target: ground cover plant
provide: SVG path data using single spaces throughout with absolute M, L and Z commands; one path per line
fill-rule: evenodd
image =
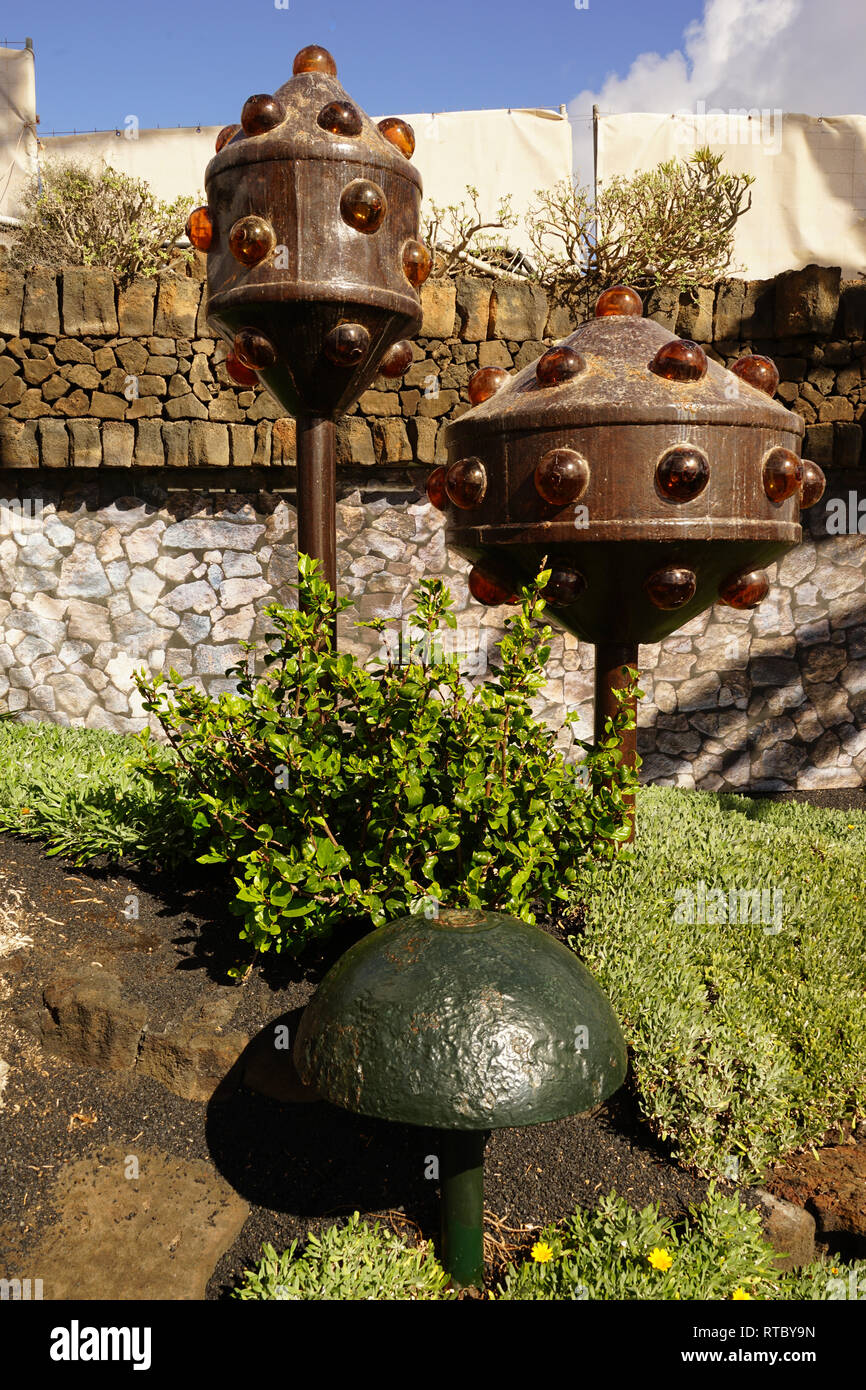
M 848 1298 L 852 1289 L 866 1289 L 866 1261 L 844 1266 L 822 1257 L 800 1271 L 782 1275 L 775 1267 L 776 1251 L 764 1240 L 759 1212 L 742 1207 L 738 1197 L 719 1194 L 711 1185 L 706 1199 L 681 1222 L 660 1216 L 656 1204 L 637 1211 L 612 1192 L 591 1213 L 578 1208 L 572 1216 L 537 1233 L 530 1249 L 490 1280 L 489 1298 L 505 1301 L 620 1300 L 716 1300 L 807 1301 Z M 454 1296 L 428 1242 L 415 1248 L 382 1224 L 362 1222 L 357 1211 L 347 1223 L 310 1236 L 301 1254 L 295 1241 L 281 1256 L 266 1244 L 258 1267 L 247 1272 L 232 1296 L 247 1300 L 298 1299 L 435 1299 Z
M 866 908 L 862 871 L 866 846 L 866 817 L 861 813 L 670 789 L 647 789 L 639 796 L 635 850 L 602 872 L 588 864 L 575 894 L 586 918 L 571 941 L 607 992 L 629 1042 L 632 1084 L 644 1118 L 680 1161 L 703 1172 L 749 1179 L 759 1175 L 769 1161 L 799 1146 L 820 1143 L 831 1127 L 861 1118 L 866 1106 L 866 960 L 863 949 Z

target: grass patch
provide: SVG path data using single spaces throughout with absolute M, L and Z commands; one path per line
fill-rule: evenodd
M 630 1044 L 633 1084 L 644 1117 L 658 1137 L 670 1141 L 675 1157 L 705 1173 L 753 1179 L 775 1158 L 800 1146 L 819 1143 L 833 1126 L 862 1117 L 866 1092 L 866 915 L 863 867 L 866 856 L 866 817 L 861 813 L 671 789 L 644 789 L 638 796 L 636 848 L 612 868 L 587 870 L 575 898 L 585 905 L 586 925 L 572 942 L 606 989 Z M 754 898 L 743 917 L 743 891 L 757 890 L 760 920 L 753 921 Z

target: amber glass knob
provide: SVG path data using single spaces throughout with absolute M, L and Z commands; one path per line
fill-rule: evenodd
M 366 327 L 357 323 L 342 323 L 331 329 L 324 338 L 324 353 L 333 364 L 340 366 L 354 366 L 366 356 L 370 345 L 370 335 Z
M 203 251 L 208 251 L 212 243 L 214 227 L 212 218 L 208 207 L 199 207 L 190 214 L 186 224 L 186 234 L 193 246 L 197 249 Z
M 572 379 L 584 369 L 585 361 L 578 352 L 567 346 L 558 346 L 550 349 L 539 358 L 536 367 L 536 379 L 541 386 L 553 386 Z
M 586 588 L 586 580 L 580 572 L 572 569 L 552 569 L 551 577 L 542 593 L 543 598 L 554 605 L 566 605 L 575 601 Z
M 577 501 L 587 488 L 590 477 L 589 465 L 582 455 L 568 448 L 554 448 L 543 455 L 534 472 L 535 487 L 544 501 L 552 505 L 561 506 Z
M 235 337 L 233 346 L 234 356 L 244 366 L 259 372 L 273 366 L 276 359 L 276 352 L 270 340 L 262 333 L 255 329 L 241 329 Z
M 803 466 L 799 457 L 791 451 L 777 446 L 766 455 L 763 467 L 763 481 L 765 493 L 770 500 L 776 503 L 782 503 L 793 495 L 799 488 L 803 479 Z
M 217 153 L 241 130 L 240 124 L 230 124 L 223 127 L 217 135 L 215 143 L 215 149 Z
M 267 133 L 285 120 L 285 109 L 279 99 L 269 94 L 256 94 L 247 99 L 241 112 L 241 124 L 245 134 L 249 136 L 255 136 Z
M 343 190 L 340 201 L 340 211 L 344 221 L 356 230 L 366 234 L 372 234 L 380 227 L 384 219 L 387 206 L 384 191 L 372 181 L 358 178 L 349 183 Z
M 709 480 L 709 462 L 703 450 L 688 444 L 681 444 L 668 449 L 659 460 L 656 471 L 657 486 L 667 499 L 679 502 L 691 501 L 703 491 Z
M 707 357 L 703 348 L 692 340 L 678 339 L 661 346 L 650 363 L 650 370 L 655 374 L 669 381 L 684 382 L 700 381 L 707 372 Z
M 779 373 L 773 361 L 765 356 L 755 354 L 742 357 L 735 362 L 730 371 L 755 388 L 764 392 L 770 396 L 774 396 L 779 384 Z
M 514 591 L 513 587 L 504 582 L 502 578 L 483 566 L 475 565 L 470 572 L 468 583 L 470 592 L 475 599 L 486 606 L 514 605 L 520 602 L 520 598 Z
M 459 508 L 468 510 L 480 504 L 485 495 L 487 486 L 487 476 L 485 467 L 482 461 L 475 457 L 470 457 L 454 462 L 447 468 L 445 479 L 445 488 L 450 501 Z
M 393 378 L 402 376 L 413 360 L 413 352 L 411 342 L 407 340 L 399 340 L 390 346 L 382 356 L 379 366 L 379 372 L 386 377 Z
M 602 292 L 595 304 L 595 317 L 642 315 L 643 309 L 643 303 L 641 298 L 634 289 L 624 286 L 614 286 Z
M 802 477 L 800 506 L 802 510 L 810 508 L 820 500 L 824 493 L 826 485 L 826 478 L 820 467 L 810 460 L 802 460 L 803 478 Z
M 719 598 L 721 602 L 736 609 L 750 609 L 756 607 L 766 596 L 769 590 L 769 582 L 765 573 L 759 569 L 736 574 L 728 578 L 719 588 Z
M 256 385 L 258 380 L 256 373 L 240 361 L 233 350 L 226 355 L 225 364 L 228 375 L 237 385 L 247 387 Z
M 337 76 L 337 69 L 334 57 L 325 49 L 317 45 L 308 45 L 300 50 L 296 55 L 293 62 L 293 75 L 298 75 L 304 73 L 318 73 L 333 76 Z
M 446 471 L 445 467 L 440 465 L 433 470 L 429 475 L 426 482 L 426 494 L 431 504 L 442 512 L 446 510 L 448 499 L 445 487 L 445 477 Z
M 509 378 L 509 374 L 505 369 L 494 367 L 484 367 L 475 371 L 468 381 L 468 394 L 471 405 L 475 406 L 482 403 L 497 393 Z
M 378 128 L 382 135 L 402 153 L 407 159 L 412 157 L 416 145 L 414 130 L 407 122 L 398 117 L 389 117 L 379 121 Z
M 428 249 L 422 242 L 411 240 L 404 245 L 402 255 L 402 263 L 404 274 L 414 288 L 418 288 L 427 280 L 432 268 L 432 258 Z
M 324 130 L 332 134 L 350 137 L 360 135 L 362 128 L 362 120 L 360 112 L 351 102 L 343 100 L 334 100 L 322 108 L 317 118 L 317 124 Z
M 248 266 L 253 266 L 265 258 L 272 250 L 276 241 L 275 233 L 269 222 L 257 215 L 249 215 L 235 222 L 229 234 L 229 245 L 232 253 L 239 262 Z
M 696 576 L 692 570 L 680 566 L 668 565 L 657 570 L 648 577 L 644 585 L 645 591 L 655 606 L 663 610 L 677 609 L 690 601 L 696 592 Z

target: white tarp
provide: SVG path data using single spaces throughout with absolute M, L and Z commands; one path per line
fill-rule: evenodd
M 521 221 L 536 192 L 572 175 L 571 127 L 566 115 L 551 110 L 502 110 L 411 114 L 405 117 L 414 128 L 417 142 L 413 160 L 424 181 L 425 206 L 430 200 L 443 207 L 464 199 L 467 184 L 479 189 L 479 207 L 486 220 L 493 220 L 502 195 L 511 193 L 513 210 Z M 146 179 L 158 197 L 169 201 L 182 194 L 203 195 L 204 170 L 213 154 L 218 127 L 139 131 L 131 124 L 114 131 L 47 138 L 40 142 L 44 158 L 65 157 L 96 165 L 108 164 L 133 176 Z M 509 245 L 530 249 L 520 228 L 508 232 Z
M 769 278 L 782 271 L 812 263 L 841 266 L 844 277 L 852 278 L 866 271 L 866 116 L 815 117 L 768 110 L 750 113 L 720 112 L 659 114 L 654 113 L 599 116 L 597 136 L 597 176 L 600 184 L 616 175 L 630 176 L 670 159 L 686 156 L 700 145 L 709 144 L 714 153 L 724 153 L 724 170 L 755 175 L 751 208 L 737 223 L 734 248 L 734 267 L 748 278 Z
M 36 123 L 34 57 L 33 50 L 0 47 L 0 217 L 15 217 L 19 216 L 21 193 L 36 172 Z

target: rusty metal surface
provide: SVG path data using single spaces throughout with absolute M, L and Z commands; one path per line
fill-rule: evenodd
M 441 913 L 438 919 L 406 917 L 367 936 L 348 951 L 328 973 L 303 1016 L 294 1048 L 299 1075 L 325 1098 L 348 1109 L 397 1121 L 446 1129 L 482 1129 L 540 1123 L 585 1110 L 616 1090 L 625 1076 L 625 1044 L 605 995 L 572 951 L 538 929 L 497 913 Z
M 260 136 L 238 133 L 209 163 L 204 180 L 215 231 L 207 254 L 209 323 L 229 344 L 240 329 L 253 328 L 265 333 L 276 349 L 276 363 L 259 374 L 261 382 L 288 412 L 334 417 L 348 409 L 375 376 L 381 356 L 394 341 L 415 335 L 421 322 L 420 297 L 402 272 L 402 245 L 418 236 L 421 181 L 417 170 L 381 133 L 359 107 L 361 133 L 352 137 L 332 134 L 315 124 L 319 111 L 333 99 L 349 100 L 337 78 L 320 73 L 301 73 L 276 92 L 286 109 L 286 120 Z M 340 213 L 340 199 L 346 185 L 359 178 L 375 182 L 384 192 L 388 207 L 381 226 L 369 235 L 346 223 Z M 248 267 L 236 260 L 229 247 L 229 231 L 238 220 L 251 214 L 263 218 L 273 226 L 276 247 L 259 263 Z M 360 323 L 370 334 L 370 346 L 362 361 L 353 367 L 337 366 L 323 354 L 324 337 L 340 322 Z
M 590 320 L 563 342 L 578 351 L 585 365 L 579 373 L 558 385 L 540 385 L 534 362 L 508 381 L 497 393 L 446 427 L 449 465 L 472 456 L 482 461 L 488 480 L 482 501 L 471 508 L 446 507 L 446 541 L 472 561 L 492 562 L 516 586 L 535 576 L 544 557 L 556 568 L 577 571 L 587 583 L 573 602 L 549 602 L 550 615 L 578 636 L 595 644 L 657 642 L 715 602 L 723 582 L 740 569 L 766 566 L 801 540 L 798 494 L 778 503 L 766 496 L 762 462 L 770 449 L 780 446 L 798 455 L 805 422 L 798 416 L 711 360 L 702 381 L 672 382 L 648 369 L 659 348 L 678 339 L 654 321 L 631 316 Z M 589 465 L 589 483 L 577 500 L 563 506 L 544 501 L 535 485 L 535 471 L 542 457 L 553 449 L 575 450 Z M 676 501 L 660 488 L 655 470 L 664 452 L 678 444 L 701 448 L 710 464 L 708 485 L 687 501 Z M 690 568 L 696 575 L 695 597 L 675 610 L 656 608 L 643 587 L 652 572 L 664 564 Z

